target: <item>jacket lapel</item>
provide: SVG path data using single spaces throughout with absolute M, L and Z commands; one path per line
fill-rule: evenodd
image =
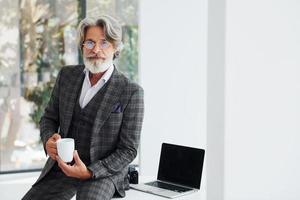
M 83 78 L 84 80 L 84 75 L 83 71 L 84 67 L 82 66 L 72 73 L 75 73 L 71 76 L 74 77 L 72 80 L 67 80 L 71 82 L 69 84 L 73 86 L 67 98 L 67 102 L 65 111 L 64 112 L 65 117 L 63 123 L 64 137 L 66 137 L 70 126 L 70 123 L 72 119 L 74 108 L 75 104 L 76 106 L 77 95 L 80 95 L 80 90 L 82 86 Z
M 123 80 L 120 75 L 120 74 L 115 67 L 113 74 L 107 84 L 107 89 L 102 100 L 98 110 L 96 116 L 94 123 L 92 134 L 94 135 L 98 133 L 106 120 L 110 115 L 112 111 L 113 107 L 119 100 L 122 93 L 124 89 L 124 85 Z

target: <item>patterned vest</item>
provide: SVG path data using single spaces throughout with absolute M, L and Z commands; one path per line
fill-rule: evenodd
M 77 99 L 74 108 L 73 115 L 69 130 L 67 136 L 69 138 L 74 138 L 75 142 L 75 150 L 77 150 L 80 158 L 85 164 L 86 166 L 90 165 L 90 146 L 92 130 L 95 118 L 96 118 L 97 111 L 104 96 L 107 86 L 109 83 L 108 81 L 96 94 L 84 108 L 81 108 L 79 102 L 80 92 L 78 91 Z M 54 171 L 61 171 L 56 162 L 54 166 Z

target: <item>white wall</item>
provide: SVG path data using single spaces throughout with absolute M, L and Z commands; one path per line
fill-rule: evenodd
M 207 29 L 208 33 L 207 40 L 207 155 L 207 200 L 222 200 L 224 196 L 224 128 L 225 96 L 224 97 L 225 89 L 224 85 L 225 71 L 225 0 L 208 0 L 208 24 Z
M 191 0 L 168 0 L 164 1 L 156 0 L 147 1 L 145 0 L 140 2 L 140 60 L 140 77 L 141 83 L 145 91 L 145 117 L 141 141 L 141 171 L 143 175 L 156 176 L 158 167 L 160 149 L 162 142 L 167 142 L 196 147 L 201 148 L 206 148 L 206 36 L 206 6 L 205 1 Z M 205 190 L 205 174 L 202 183 L 201 190 Z
M 227 0 L 226 19 L 226 71 L 225 142 L 225 199 L 232 200 L 239 199 L 263 200 L 267 199 L 278 200 L 292 200 L 300 199 L 299 183 L 300 177 L 300 122 L 300 58 L 299 54 L 300 50 L 300 0 L 254 0 L 250 1 L 244 0 Z
M 141 1 L 140 10 L 140 50 L 141 81 L 145 91 L 146 112 L 141 145 L 141 159 L 142 175 L 156 175 L 160 145 L 164 141 L 199 147 L 206 147 L 207 151 L 205 176 L 207 176 L 207 200 L 220 199 L 232 200 L 239 199 L 300 199 L 300 193 L 296 189 L 300 174 L 297 170 L 300 166 L 300 138 L 299 134 L 300 126 L 297 122 L 300 118 L 300 78 L 299 35 L 300 29 L 299 17 L 300 1 L 259 0 L 250 1 L 232 0 L 210 0 L 206 6 L 206 1 Z M 184 38 L 184 42 L 179 43 L 179 38 Z

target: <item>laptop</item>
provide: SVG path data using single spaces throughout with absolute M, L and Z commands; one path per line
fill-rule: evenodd
M 198 191 L 200 188 L 204 158 L 205 150 L 190 147 L 175 145 L 173 144 L 163 143 L 161 149 L 160 159 L 157 180 L 145 183 L 139 184 L 131 184 L 130 187 L 137 190 L 161 196 L 169 198 L 174 198 L 189 194 Z

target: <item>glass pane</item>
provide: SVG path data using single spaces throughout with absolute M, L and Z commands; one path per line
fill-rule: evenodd
M 114 16 L 122 22 L 124 33 L 124 41 L 125 47 L 116 63 L 119 69 L 131 79 L 137 81 L 138 77 L 138 45 L 137 0 L 130 1 L 126 0 L 58 0 L 54 1 L 50 0 L 18 0 L 0 1 L 0 122 L 0 172 L 36 169 L 42 167 L 46 161 L 46 157 L 40 140 L 38 123 L 50 96 L 51 91 L 58 72 L 61 67 L 65 65 L 73 65 L 78 63 L 79 54 L 76 42 L 76 31 L 79 19 L 83 17 L 85 5 L 87 6 L 86 12 L 87 16 L 91 16 L 100 14 L 108 14 Z
M 55 1 L 47 0 L 13 0 L 9 1 L 0 1 L 1 12 L 0 25 L 1 30 L 0 39 L 0 68 L 1 72 L 0 79 L 0 156 L 0 172 L 18 170 L 26 170 L 40 168 L 44 165 L 46 158 L 40 139 L 39 132 L 39 120 L 47 103 L 57 74 L 60 67 L 67 64 L 77 64 L 78 56 L 78 52 L 75 40 L 78 21 L 77 6 L 78 2 L 75 0 L 59 0 Z

